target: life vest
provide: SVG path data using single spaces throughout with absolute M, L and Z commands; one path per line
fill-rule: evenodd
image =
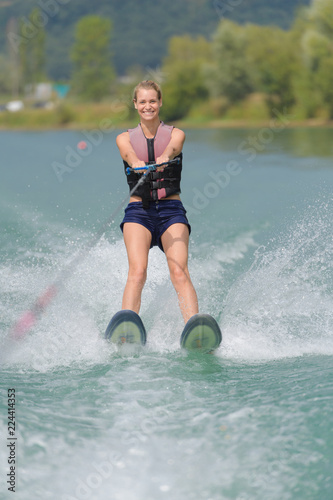
M 168 166 L 162 171 L 149 172 L 146 176 L 145 181 L 131 194 L 142 198 L 143 205 L 144 209 L 149 207 L 149 201 L 156 201 L 181 192 L 180 186 L 182 165 L 182 152 L 175 158 L 179 158 L 178 164 Z M 156 160 L 164 151 L 171 139 L 172 127 L 161 122 L 154 138 L 147 139 L 144 134 L 140 124 L 136 128 L 128 130 L 131 144 L 138 158 L 148 164 L 154 164 Z M 142 176 L 142 173 L 131 172 L 127 175 L 125 170 L 129 167 L 128 162 L 124 161 L 125 172 L 130 191 L 132 191 Z

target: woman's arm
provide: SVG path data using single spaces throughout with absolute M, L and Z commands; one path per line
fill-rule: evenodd
M 135 168 L 142 167 L 146 165 L 144 161 L 139 160 L 130 142 L 129 133 L 127 132 L 123 132 L 117 136 L 116 141 L 120 154 L 123 160 L 124 160 L 128 163 L 130 167 Z
M 185 139 L 185 133 L 181 130 L 175 127 L 172 131 L 171 140 L 162 154 L 162 155 L 155 159 L 157 164 L 158 164 L 170 161 L 171 160 L 181 153 Z

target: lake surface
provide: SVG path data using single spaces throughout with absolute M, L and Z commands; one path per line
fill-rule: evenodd
M 0 497 L 22 500 L 165 500 L 331 500 L 333 496 L 333 200 L 333 129 L 286 129 L 275 127 L 246 130 L 187 130 L 181 195 L 192 227 L 189 266 L 202 311 L 214 315 L 221 327 L 224 342 L 214 355 L 188 354 L 178 347 L 183 324 L 163 253 L 155 247 L 150 253 L 148 278 L 143 295 L 141 314 L 149 336 L 146 347 L 137 353 L 120 351 L 105 342 L 102 335 L 112 315 L 119 310 L 127 272 L 127 257 L 119 228 L 127 186 L 115 141 L 118 130 L 44 132 L 1 132 L 0 188 L 1 394 Z M 8 342 L 9 329 L 55 280 L 60 280 L 59 291 L 30 332 L 18 343 Z M 7 391 L 15 388 L 15 494 L 8 490 L 7 476 L 10 472 Z M 98 242 L 94 242 L 111 215 L 114 219 Z M 76 148 L 82 139 L 89 145 L 85 151 Z

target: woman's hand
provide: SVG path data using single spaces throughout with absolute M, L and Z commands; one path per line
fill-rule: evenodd
M 146 168 L 144 168 L 141 167 L 146 167 L 146 163 L 145 162 L 138 159 L 138 160 L 133 161 L 131 165 L 131 168 L 143 168 L 142 169 L 143 170 L 136 170 L 136 173 L 141 173 L 146 171 Z
M 170 161 L 170 159 L 168 155 L 163 154 L 156 159 L 156 163 L 157 165 L 162 163 L 166 163 Z M 157 167 L 156 171 L 163 171 L 165 169 L 166 165 L 165 165 L 161 167 Z

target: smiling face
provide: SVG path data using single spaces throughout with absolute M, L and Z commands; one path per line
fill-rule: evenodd
M 148 89 L 140 88 L 137 93 L 137 97 L 134 101 L 135 108 L 137 109 L 141 119 L 145 121 L 152 121 L 158 118 L 159 114 L 160 107 L 162 106 L 162 99 L 158 99 L 158 93 L 153 89 Z

